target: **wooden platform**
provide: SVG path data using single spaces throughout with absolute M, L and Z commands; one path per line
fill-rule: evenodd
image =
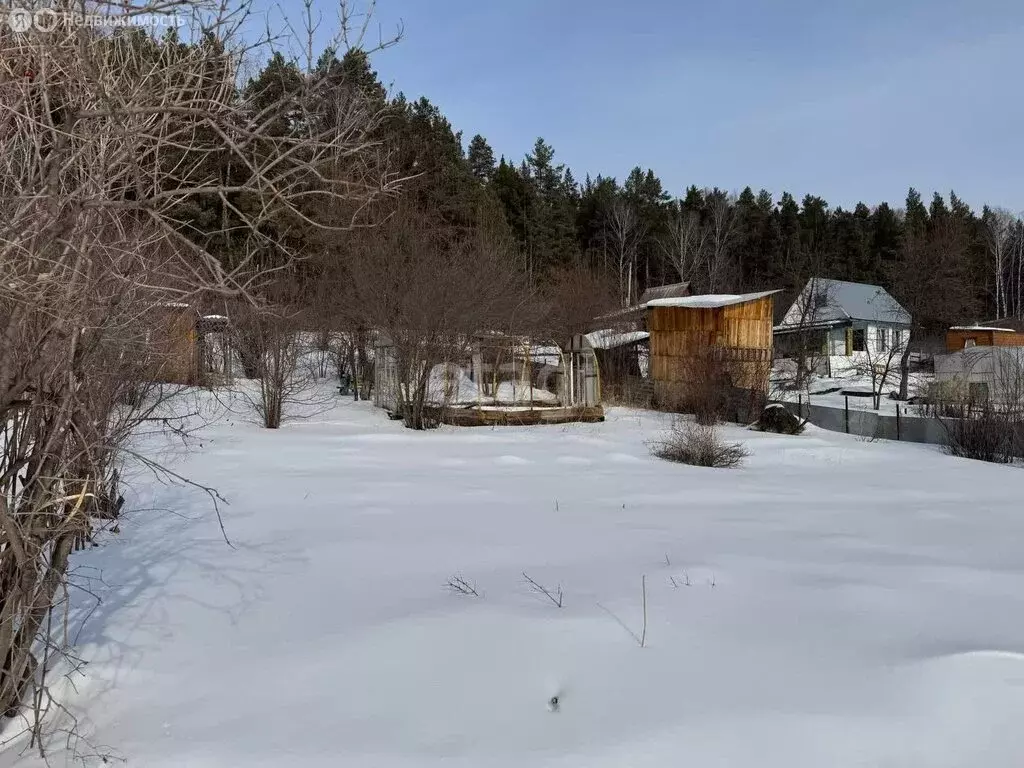
M 440 415 L 441 423 L 458 426 L 519 426 L 545 424 L 562 424 L 576 422 L 592 423 L 604 421 L 604 412 L 601 406 L 592 407 L 540 407 L 531 409 L 517 410 L 466 408 L 454 408 L 444 409 Z

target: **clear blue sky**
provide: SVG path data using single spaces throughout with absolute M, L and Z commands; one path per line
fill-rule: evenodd
M 739 190 L 745 186 L 823 196 L 833 205 L 902 201 L 910 184 L 925 194 L 952 189 L 976 207 L 984 202 L 1024 211 L 1024 3 L 1020 0 L 615 0 L 378 0 L 377 17 L 387 31 L 401 18 L 406 34 L 399 46 L 376 55 L 374 64 L 385 83 L 412 96 L 427 95 L 465 136 L 482 133 L 497 153 L 519 160 L 542 135 L 580 180 L 588 172 L 622 177 L 635 165 L 653 168 L 671 193 L 680 195 L 689 184 Z M 334 13 L 332 0 L 317 0 L 326 16 Z

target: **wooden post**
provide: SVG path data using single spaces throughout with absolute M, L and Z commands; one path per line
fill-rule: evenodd
M 897 441 L 901 440 L 901 429 L 900 410 L 900 406 L 897 402 L 896 409 L 896 425 Z
M 798 393 L 798 418 L 803 418 L 803 408 L 802 393 Z
M 849 435 L 849 396 L 847 395 L 843 397 L 845 398 L 844 412 L 845 432 Z

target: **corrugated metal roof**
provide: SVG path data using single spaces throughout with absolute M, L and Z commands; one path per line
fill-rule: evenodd
M 614 329 L 604 329 L 586 334 L 586 338 L 593 348 L 598 349 L 610 349 L 648 339 L 650 334 L 644 331 L 638 331 L 620 332 Z
M 805 287 L 798 298 L 797 303 L 812 289 L 816 295 L 828 297 L 828 304 L 815 308 L 812 320 L 816 323 L 848 319 L 903 324 L 911 324 L 911 315 L 881 286 L 822 278 L 812 278 Z M 780 325 L 786 326 L 795 324 L 787 318 Z
M 690 283 L 686 282 L 679 283 L 650 287 L 645 290 L 638 301 L 639 305 L 645 305 L 650 301 L 657 299 L 676 298 L 690 296 Z

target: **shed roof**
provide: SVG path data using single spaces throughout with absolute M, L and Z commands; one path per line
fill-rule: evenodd
M 644 305 L 653 300 L 660 299 L 685 297 L 691 294 L 689 281 L 651 287 L 647 288 L 642 294 L 639 299 L 639 304 Z
M 1024 319 L 1012 318 L 996 318 L 998 319 L 984 320 L 976 323 L 977 326 L 982 326 L 992 328 L 996 328 L 1018 332 L 1024 332 Z
M 663 307 L 710 308 L 716 308 L 754 301 L 781 292 L 777 290 L 743 294 L 712 294 L 650 300 L 646 305 L 648 308 Z
M 986 326 L 984 325 L 974 325 L 972 326 L 954 326 L 950 328 L 950 330 L 959 331 L 974 331 L 997 332 L 1006 332 L 1013 333 L 1018 332 L 1011 328 Z
M 638 342 L 649 338 L 650 334 L 644 331 L 635 331 L 621 332 L 615 329 L 603 329 L 586 334 L 585 337 L 594 349 L 610 349 Z

